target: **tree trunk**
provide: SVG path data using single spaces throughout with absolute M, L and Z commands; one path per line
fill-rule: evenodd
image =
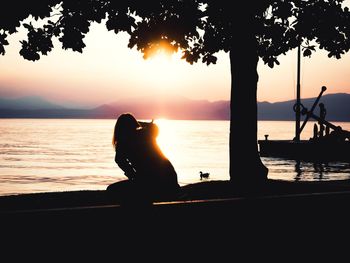
M 266 181 L 268 170 L 261 161 L 258 150 L 257 139 L 257 84 L 258 80 L 257 65 L 259 58 L 257 52 L 257 42 L 252 30 L 247 29 L 240 33 L 235 40 L 230 51 L 231 77 L 232 79 L 231 84 L 230 125 L 230 141 L 229 145 L 230 161 L 230 180 L 234 183 L 247 184 L 251 185 Z

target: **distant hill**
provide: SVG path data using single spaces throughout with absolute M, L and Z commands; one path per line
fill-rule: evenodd
M 120 114 L 126 112 L 131 112 L 139 119 L 156 119 L 158 118 L 200 120 L 229 120 L 230 113 L 229 108 L 229 101 L 218 101 L 212 102 L 205 100 L 192 100 L 182 97 L 175 96 L 171 97 L 144 97 L 122 100 L 107 104 L 102 105 L 91 109 L 69 109 L 64 107 L 47 101 L 39 97 L 27 97 L 16 100 L 0 99 L 0 118 L 111 118 L 115 119 Z M 327 111 L 326 119 L 330 121 L 350 121 L 350 94 L 342 93 L 324 95 L 320 101 L 325 104 Z M 295 119 L 293 110 L 294 100 L 273 103 L 265 102 L 258 102 L 258 120 L 288 120 L 292 121 Z M 310 109 L 316 98 L 301 99 L 304 106 Z M 314 111 L 318 116 L 318 107 Z
M 327 111 L 326 119 L 330 121 L 350 121 L 350 94 L 342 93 L 336 93 L 334 94 L 328 94 L 322 96 L 319 103 L 324 103 Z M 295 120 L 295 114 L 293 110 L 293 105 L 295 104 L 295 100 L 291 100 L 287 101 L 274 103 L 264 102 L 258 102 L 258 120 Z M 301 101 L 304 106 L 310 110 L 316 98 L 310 98 L 306 99 L 302 99 Z M 317 106 L 313 112 L 317 115 L 319 114 L 319 109 Z
M 131 112 L 139 118 L 144 119 L 160 118 L 177 119 L 196 119 L 198 120 L 203 119 L 207 120 L 216 119 L 229 119 L 228 103 L 227 101 L 223 102 L 210 102 L 206 100 L 191 100 L 180 96 L 164 97 L 164 96 L 160 98 L 150 97 L 145 97 L 119 101 L 110 104 L 108 105 L 115 109 L 120 113 L 125 112 Z
M 38 96 L 26 96 L 28 97 L 24 97 L 15 99 L 10 99 L 0 98 L 0 109 L 15 110 L 34 110 L 55 109 L 64 109 L 64 107 L 60 105 L 52 103 Z

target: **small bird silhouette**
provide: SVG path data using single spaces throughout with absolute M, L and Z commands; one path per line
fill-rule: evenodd
M 203 173 L 201 170 L 200 173 L 200 179 L 202 180 L 204 178 L 209 178 L 209 174 L 211 173 Z

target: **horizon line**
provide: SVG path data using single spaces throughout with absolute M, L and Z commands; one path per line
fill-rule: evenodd
M 141 98 L 146 98 L 151 99 L 155 97 L 149 96 L 138 96 L 121 99 L 111 102 L 102 102 L 97 104 L 91 105 L 93 104 L 87 103 L 88 105 L 83 105 L 86 103 L 79 102 L 62 102 L 55 100 L 49 99 L 44 96 L 36 95 L 23 95 L 25 96 L 14 97 L 0 96 L 0 99 L 16 101 L 16 100 L 30 98 L 36 98 L 44 100 L 46 102 L 56 104 L 56 106 L 60 106 L 66 109 L 73 109 L 71 110 L 78 109 L 76 110 L 85 109 L 92 109 L 100 107 L 105 105 L 109 106 L 116 103 L 136 99 L 140 99 L 140 102 L 142 102 Z M 224 102 L 229 102 L 229 99 L 219 99 L 215 100 L 201 99 L 196 99 L 185 97 L 180 95 L 176 95 L 176 97 L 180 97 L 185 100 L 197 102 L 200 101 L 204 101 L 209 103 Z M 296 100 L 296 97 L 291 99 L 284 100 L 278 101 L 273 101 L 273 102 L 266 100 L 257 100 L 257 103 L 281 103 Z M 350 93 L 344 92 L 337 92 L 333 93 L 325 94 L 323 96 L 335 95 L 339 94 L 350 95 Z M 317 96 L 312 97 L 300 98 L 303 100 L 316 98 Z M 79 107 L 75 108 L 72 108 L 73 105 Z M 172 98 L 170 96 L 165 98 Z M 162 96 L 159 97 L 162 98 Z M 69 105 L 66 104 L 71 104 Z

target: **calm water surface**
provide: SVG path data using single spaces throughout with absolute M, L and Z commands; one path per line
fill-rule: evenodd
M 111 183 L 121 180 L 126 179 L 122 171 L 114 162 L 114 152 L 111 141 L 115 120 L 49 119 L 0 119 L 0 195 L 7 195 L 25 193 L 80 190 L 103 190 Z M 183 185 L 200 181 L 199 171 L 210 172 L 210 180 L 229 180 L 228 168 L 229 160 L 228 149 L 229 121 L 199 121 L 155 120 L 160 129 L 158 141 L 163 151 L 173 163 L 178 174 L 179 183 Z M 330 180 L 350 178 L 350 166 L 346 163 L 332 163 L 320 165 L 303 162 L 296 166 L 295 161 L 272 158 L 261 158 L 269 170 L 269 178 L 289 180 Z M 258 139 L 263 139 L 265 134 L 269 134 L 269 139 L 292 139 L 294 135 L 294 122 L 259 121 Z M 312 135 L 312 123 L 309 123 L 303 132 L 302 138 L 307 139 Z M 350 131 L 350 123 L 334 123 L 346 129 Z

